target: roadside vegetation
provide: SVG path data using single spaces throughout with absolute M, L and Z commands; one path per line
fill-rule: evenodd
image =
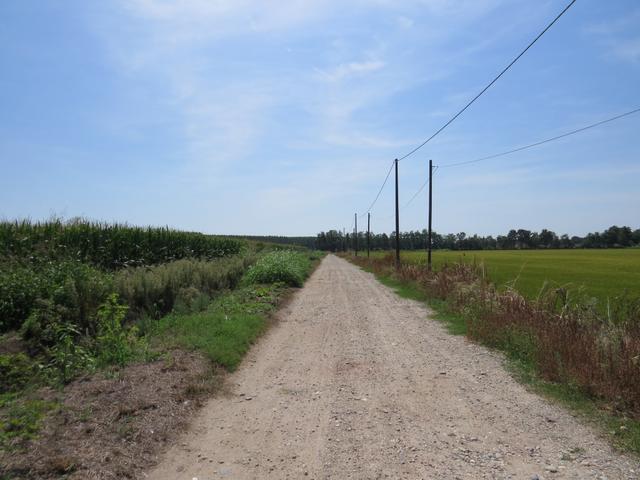
M 487 275 L 483 265 L 475 263 L 444 263 L 431 273 L 421 264 L 402 263 L 396 270 L 393 254 L 374 258 L 347 256 L 349 260 L 374 273 L 386 284 L 393 287 L 402 295 L 425 301 L 435 310 L 452 333 L 466 335 L 475 341 L 504 352 L 518 377 L 538 390 L 597 420 L 621 447 L 640 454 L 640 370 L 640 296 L 622 292 L 617 296 L 608 297 L 604 305 L 596 298 L 579 291 L 547 285 L 533 298 L 528 298 L 512 287 L 497 288 Z
M 216 364 L 231 370 L 235 369 L 254 340 L 266 329 L 269 316 L 276 308 L 282 297 L 290 287 L 301 287 L 314 265 L 322 256 L 318 253 L 304 253 L 284 250 L 271 252 L 262 256 L 246 271 L 239 288 L 224 295 L 207 304 L 201 303 L 186 309 L 181 307 L 156 322 L 152 322 L 149 331 L 150 335 L 165 349 L 178 346 L 201 351 Z
M 629 248 L 627 249 L 590 249 L 470 251 L 434 250 L 432 257 L 434 269 L 439 269 L 446 264 L 459 263 L 475 265 L 484 270 L 484 274 L 500 289 L 514 289 L 532 301 L 542 292 L 551 288 L 564 288 L 571 297 L 584 300 L 586 296 L 596 298 L 599 305 L 606 308 L 608 300 L 622 295 L 640 291 L 640 249 Z M 401 251 L 401 262 L 417 265 L 426 265 L 426 251 Z M 375 251 L 370 254 L 376 258 L 384 258 L 389 252 Z
M 10 474 L 18 478 L 44 478 L 57 468 L 41 464 L 35 471 L 29 466 L 29 450 L 38 451 L 38 438 L 46 420 L 68 414 L 67 390 L 74 391 L 91 378 L 109 381 L 125 374 L 127 366 L 167 361 L 169 357 L 196 361 L 171 351 L 193 351 L 208 359 L 212 369 L 234 369 L 255 339 L 266 329 L 269 316 L 290 287 L 300 287 L 321 255 L 305 249 L 285 250 L 276 245 L 163 229 L 143 228 L 78 221 L 68 222 L 55 220 L 46 223 L 0 222 L 0 465 L 0 478 Z M 63 473 L 82 471 L 82 461 L 75 459 Z M 125 402 L 136 403 L 134 382 Z M 114 408 L 106 401 L 95 409 Z M 176 369 L 155 369 L 157 374 Z M 174 373 L 170 381 L 182 382 Z M 179 402 L 180 395 L 166 401 Z M 64 421 L 74 423 L 76 417 Z

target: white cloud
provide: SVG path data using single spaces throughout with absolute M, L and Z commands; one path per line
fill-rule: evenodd
M 336 82 L 355 76 L 360 76 L 380 70 L 385 67 L 385 62 L 378 60 L 367 60 L 369 61 L 344 63 L 327 70 L 317 69 L 316 70 L 320 75 L 324 79 L 331 82 Z
M 612 21 L 589 25 L 583 30 L 588 34 L 595 36 L 610 55 L 623 61 L 636 64 L 640 62 L 640 37 L 637 36 L 638 25 L 640 21 L 640 8 Z
M 404 29 L 408 29 L 412 28 L 414 24 L 414 20 L 408 17 L 404 16 L 401 15 L 396 18 L 396 22 L 400 28 Z
M 618 57 L 624 60 L 629 62 L 636 63 L 640 62 L 640 37 L 631 39 L 618 41 L 613 44 L 613 50 Z
M 176 124 L 184 138 L 185 161 L 177 173 L 184 184 L 220 184 L 239 163 L 246 161 L 261 162 L 256 150 L 270 130 L 287 129 L 288 136 L 282 139 L 282 145 L 309 145 L 310 150 L 332 146 L 345 147 L 367 152 L 383 149 L 403 149 L 415 143 L 416 139 L 396 138 L 384 128 L 384 120 L 357 121 L 358 114 L 385 102 L 394 95 L 414 86 L 439 79 L 453 71 L 450 55 L 437 51 L 447 39 L 460 35 L 455 29 L 446 26 L 466 24 L 486 14 L 499 0 L 466 3 L 464 9 L 454 1 L 356 3 L 346 6 L 337 0 L 274 2 L 254 2 L 247 0 L 134 0 L 123 2 L 117 26 L 132 35 L 113 35 L 113 29 L 102 32 L 122 73 L 133 78 L 152 78 L 164 87 L 167 100 L 178 112 Z M 341 26 L 332 31 L 334 24 L 351 15 L 356 23 L 361 16 L 370 15 L 375 8 L 392 22 L 389 32 L 354 39 Z M 426 55 L 417 64 L 404 54 L 406 46 L 402 31 L 418 23 L 413 12 L 426 9 L 430 12 L 413 31 L 428 43 Z M 282 57 L 266 58 L 254 57 L 249 50 L 270 42 L 289 56 L 307 52 L 310 58 L 294 60 L 291 66 Z M 302 122 L 279 118 L 273 114 L 292 109 L 301 110 Z M 247 64 L 235 72 L 227 72 L 223 69 L 234 62 Z M 312 178 L 304 183 L 313 191 L 323 191 Z M 359 167 L 350 163 L 338 164 L 343 172 Z M 227 53 L 230 57 L 221 62 L 216 56 Z M 304 42 L 310 38 L 314 46 L 312 51 Z M 455 63 L 465 56 L 466 52 L 457 56 Z
M 384 149 L 391 148 L 403 148 L 417 143 L 418 139 L 395 139 L 382 136 L 378 136 L 363 134 L 356 131 L 351 132 L 335 131 L 324 137 L 325 141 L 333 145 L 339 145 L 352 147 Z
M 327 8 L 325 0 L 318 0 L 311 2 L 304 0 L 290 0 L 286 2 L 239 0 L 132 0 L 124 4 L 127 11 L 132 15 L 147 21 L 152 21 L 162 25 L 165 32 L 170 31 L 169 39 L 190 41 L 196 38 L 219 38 L 226 35 L 234 35 L 251 32 L 261 32 L 301 27 L 308 21 L 323 15 Z

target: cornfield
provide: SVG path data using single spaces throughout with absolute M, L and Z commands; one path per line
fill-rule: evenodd
M 55 219 L 45 222 L 32 222 L 28 220 L 0 222 L 0 260 L 28 261 L 34 263 L 53 260 L 71 259 L 91 264 L 104 270 L 114 270 L 125 267 L 159 264 L 185 258 L 211 259 L 237 254 L 242 250 L 244 243 L 240 240 L 217 237 L 200 233 L 178 231 L 163 227 L 134 227 L 123 224 L 111 224 L 81 220 L 70 222 Z

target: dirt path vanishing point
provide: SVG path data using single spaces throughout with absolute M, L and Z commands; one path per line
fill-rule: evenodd
M 595 432 L 577 422 L 569 413 L 529 392 L 506 373 L 499 355 L 446 332 L 437 322 L 428 319 L 427 308 L 416 302 L 400 298 L 371 275 L 330 254 L 280 315 L 280 320 L 251 351 L 237 372 L 229 377 L 227 391 L 210 400 L 195 419 L 190 430 L 146 477 L 155 480 L 302 478 L 317 479 L 482 479 L 588 479 L 640 478 L 640 462 L 615 453 Z

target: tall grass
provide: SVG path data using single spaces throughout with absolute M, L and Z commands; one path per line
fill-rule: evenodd
M 172 311 L 178 302 L 188 307 L 191 302 L 198 301 L 200 296 L 210 297 L 222 290 L 235 288 L 248 266 L 255 262 L 255 257 L 249 253 L 241 256 L 236 256 L 208 261 L 184 259 L 150 267 L 139 267 L 120 270 L 114 275 L 114 289 L 119 295 L 121 300 L 130 307 L 130 316 L 137 318 L 145 315 L 158 318 Z
M 88 263 L 105 270 L 112 270 L 132 266 L 151 265 L 186 258 L 211 259 L 237 254 L 242 250 L 244 242 L 236 239 L 216 237 L 199 233 L 178 231 L 167 228 L 141 227 L 134 227 L 123 224 L 112 224 L 82 220 L 70 222 L 55 219 L 45 222 L 32 222 L 28 220 L 0 222 L 0 259 L 5 261 L 32 262 L 67 259 Z
M 487 279 L 481 266 L 458 263 L 446 265 L 436 272 L 430 272 L 423 266 L 408 264 L 395 269 L 393 257 L 370 259 L 359 257 L 350 259 L 356 263 L 369 268 L 379 274 L 417 285 L 428 298 L 445 300 L 450 309 L 464 316 L 468 336 L 482 343 L 501 349 L 535 371 L 543 378 L 555 382 L 576 385 L 586 394 L 605 400 L 615 408 L 640 416 L 640 317 L 640 299 L 622 295 L 610 301 L 604 312 L 589 298 L 573 298 L 562 288 L 547 288 L 536 299 L 528 299 L 513 289 L 499 290 Z

